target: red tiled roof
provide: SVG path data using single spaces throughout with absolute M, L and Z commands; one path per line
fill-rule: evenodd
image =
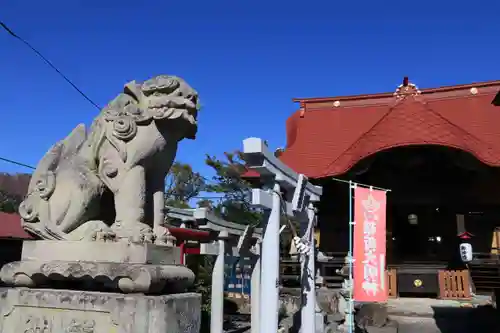
M 0 238 L 6 238 L 29 239 L 34 238 L 24 230 L 21 225 L 21 218 L 19 215 L 0 212 Z
M 486 164 L 500 167 L 500 111 L 491 104 L 500 87 L 500 80 L 466 85 L 419 90 L 415 88 L 412 94 L 404 93 L 396 97 L 394 93 L 340 97 L 297 99 L 293 100 L 300 103 L 301 108 L 287 120 L 287 146 L 280 159 L 296 171 L 304 174 L 311 178 L 318 178 L 342 174 L 364 158 L 377 152 L 394 147 L 427 144 L 454 147 L 470 153 Z

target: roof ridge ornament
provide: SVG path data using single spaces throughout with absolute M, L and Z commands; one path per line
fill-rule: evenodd
M 408 77 L 404 77 L 403 79 L 403 83 L 399 85 L 394 93 L 394 95 L 398 100 L 406 98 L 408 96 L 417 96 L 421 94 L 421 92 L 416 85 L 410 82 L 409 81 Z

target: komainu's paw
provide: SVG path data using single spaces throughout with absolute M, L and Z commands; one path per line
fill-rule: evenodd
M 163 226 L 157 226 L 154 228 L 155 240 L 155 244 L 167 246 L 175 246 L 176 242 L 176 238 L 171 234 L 167 227 Z
M 155 238 L 155 236 L 152 228 L 148 226 L 149 227 L 140 228 L 138 234 L 139 234 L 138 238 L 138 242 L 141 243 L 153 243 Z
M 114 241 L 116 236 L 109 226 L 102 221 L 96 220 L 93 220 L 86 222 L 79 227 L 68 234 L 68 240 L 74 240 L 97 241 Z
M 99 230 L 95 232 L 93 236 L 93 240 L 98 241 L 110 242 L 111 241 L 116 241 L 116 235 L 113 231 L 109 230 Z
M 117 239 L 120 241 L 126 241 L 134 243 L 153 243 L 155 236 L 153 230 L 150 226 L 140 222 L 133 222 L 128 223 L 122 222 L 116 222 L 112 225 L 111 229 L 115 234 Z

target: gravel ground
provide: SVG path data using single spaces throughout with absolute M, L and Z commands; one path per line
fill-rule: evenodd
M 390 317 L 399 323 L 398 333 L 491 333 L 496 333 L 500 332 L 500 327 L 498 321 L 488 320 L 481 320 L 472 322 L 466 318 L 459 320 L 451 318 L 443 318 L 439 319 L 420 317 L 392 316 Z M 246 333 L 250 332 L 250 328 L 249 323 L 238 323 L 237 327 L 233 327 L 225 331 L 228 333 Z
M 500 331 L 498 324 L 490 322 L 477 322 L 473 323 L 465 320 L 435 320 L 434 318 L 400 317 L 394 316 L 393 319 L 399 323 L 399 328 L 398 333 L 473 333 L 471 332 L 480 333 L 494 333 Z
M 477 302 L 473 305 L 478 307 L 464 307 L 460 302 L 429 299 L 400 299 L 396 300 L 391 300 L 388 305 L 390 317 L 399 324 L 398 333 L 500 333 L 500 312 L 498 312 L 492 307 L 488 305 L 486 301 Z M 249 332 L 249 315 L 231 317 L 235 325 L 226 331 L 232 333 Z
M 499 313 L 488 304 L 488 299 L 472 301 L 470 307 L 462 307 L 463 303 L 452 301 L 431 300 L 423 299 L 400 299 L 391 301 L 388 305 L 390 317 L 399 323 L 399 333 L 479 333 L 500 332 L 500 318 Z

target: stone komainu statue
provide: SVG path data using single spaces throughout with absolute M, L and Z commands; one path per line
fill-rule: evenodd
M 40 161 L 32 177 L 26 197 L 19 209 L 24 229 L 44 239 L 55 240 L 74 240 L 95 239 L 97 235 L 106 235 L 119 239 L 138 241 L 151 241 L 161 238 L 159 233 L 164 232 L 164 180 L 175 158 L 179 141 L 185 138 L 194 139 L 197 129 L 198 95 L 184 80 L 173 76 L 158 76 L 141 84 L 133 81 L 125 85 L 123 92 L 106 106 L 94 120 L 89 133 L 81 123 L 63 140 L 55 144 Z

